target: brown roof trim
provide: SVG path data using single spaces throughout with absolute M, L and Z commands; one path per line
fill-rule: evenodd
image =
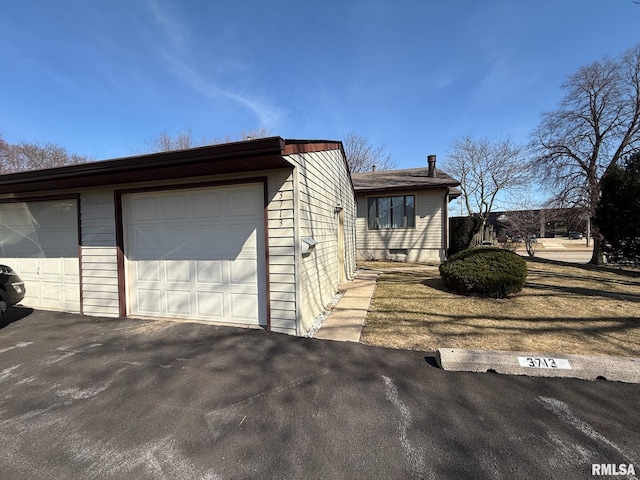
M 284 141 L 280 136 L 267 138 L 207 146 L 190 149 L 156 153 L 39 170 L 0 175 L 0 190 L 12 193 L 20 193 L 85 187 L 153 180 L 161 180 L 194 176 L 284 168 L 293 166 L 282 155 Z
M 446 185 L 437 185 L 428 187 L 420 186 L 404 186 L 384 188 L 361 189 L 357 189 L 355 192 L 356 196 L 385 195 L 391 195 L 395 192 L 401 193 L 412 192 L 423 192 L 427 190 L 431 191 L 442 190 L 447 190 L 449 187 Z
M 286 139 L 283 151 L 283 155 L 288 155 L 300 153 L 305 153 L 334 150 L 340 150 L 342 154 L 345 167 L 349 175 L 349 179 L 352 190 L 355 195 L 355 189 L 354 185 L 343 144 L 341 141 L 321 140 L 304 140 Z
M 342 143 L 340 142 L 321 140 L 285 140 L 285 145 L 283 151 L 283 155 L 287 155 L 301 153 L 306 153 L 331 150 L 342 150 Z
M 341 142 L 328 140 L 286 140 L 278 136 L 165 152 L 161 152 L 59 167 L 0 175 L 0 190 L 14 195 L 35 192 L 121 184 L 148 181 L 175 179 L 208 175 L 245 172 L 292 167 L 292 163 L 283 157 L 289 154 L 315 152 L 331 150 L 340 150 L 344 156 L 344 150 Z

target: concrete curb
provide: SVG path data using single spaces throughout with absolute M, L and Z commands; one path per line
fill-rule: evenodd
M 445 371 L 493 372 L 504 374 L 549 377 L 565 377 L 592 380 L 600 379 L 632 383 L 640 383 L 640 358 L 584 355 L 553 354 L 528 352 L 496 351 L 453 349 L 438 349 L 436 353 L 436 359 L 439 366 Z

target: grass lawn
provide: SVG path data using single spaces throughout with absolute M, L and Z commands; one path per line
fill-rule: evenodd
M 448 291 L 442 282 L 436 267 L 384 262 L 364 262 L 360 267 L 382 270 L 361 338 L 362 343 L 396 348 L 432 351 L 438 348 L 452 348 L 531 351 L 545 353 L 595 354 L 640 357 L 640 271 L 574 264 L 538 259 L 527 259 L 528 275 L 523 291 L 505 299 L 491 299 L 462 296 Z

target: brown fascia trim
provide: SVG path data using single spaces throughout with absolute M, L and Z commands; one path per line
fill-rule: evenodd
M 332 150 L 340 150 L 342 154 L 344 164 L 349 176 L 351 187 L 355 197 L 356 191 L 351 176 L 351 172 L 347 160 L 342 141 L 318 140 L 302 140 L 286 139 L 285 142 L 282 154 L 286 155 L 316 152 Z
M 357 189 L 355 192 L 357 196 L 360 195 L 383 194 L 388 195 L 394 192 L 405 192 L 410 191 L 419 193 L 425 191 L 444 190 L 448 190 L 448 185 L 443 184 L 441 185 L 436 185 L 427 187 L 414 185 L 412 186 L 385 187 L 365 189 Z
M 191 164 L 207 161 L 223 160 L 233 158 L 258 157 L 272 155 L 281 155 L 284 148 L 284 140 L 280 137 L 268 137 L 266 138 L 206 146 L 189 149 L 155 153 L 144 155 L 120 158 L 59 167 L 0 175 L 0 186 L 5 186 L 51 180 L 76 178 L 80 179 L 84 177 L 108 174 L 133 172 L 159 168 Z
M 338 141 L 316 140 L 296 140 L 286 139 L 283 151 L 283 155 L 287 155 L 299 153 L 306 153 L 333 150 L 342 149 L 342 143 Z

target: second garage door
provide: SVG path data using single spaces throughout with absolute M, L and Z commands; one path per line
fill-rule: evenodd
M 263 184 L 240 185 L 183 190 L 147 192 L 127 194 L 123 197 L 128 314 L 135 316 L 181 318 L 249 325 L 265 324 L 266 303 Z

